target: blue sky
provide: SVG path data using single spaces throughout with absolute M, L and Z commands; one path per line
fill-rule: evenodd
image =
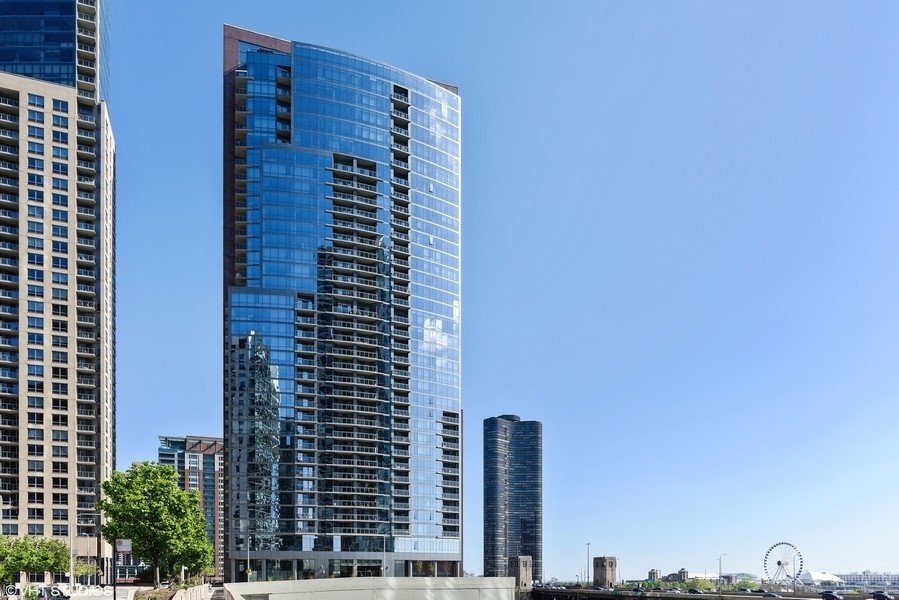
M 223 23 L 357 53 L 459 87 L 463 100 L 463 312 L 465 568 L 482 573 L 482 421 L 507 412 L 544 423 L 544 544 L 546 577 L 573 580 L 585 570 L 586 554 L 618 556 L 623 577 L 644 577 L 649 569 L 716 573 L 721 553 L 724 571 L 761 572 L 766 548 L 784 539 L 801 548 L 806 568 L 823 571 L 899 570 L 896 456 L 899 383 L 899 133 L 898 4 L 882 2 L 376 2 L 158 0 L 112 4 L 112 114 L 118 149 L 118 465 L 155 458 L 159 435 L 221 435 L 221 66 Z

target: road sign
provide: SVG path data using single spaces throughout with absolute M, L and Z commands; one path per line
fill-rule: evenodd
M 249 576 L 252 572 L 252 570 L 248 568 L 245 571 L 246 575 L 248 575 Z

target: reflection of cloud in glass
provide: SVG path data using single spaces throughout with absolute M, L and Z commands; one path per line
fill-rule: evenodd
M 442 329 L 443 319 L 427 317 L 424 322 L 423 339 L 423 350 L 432 353 L 438 353 L 444 350 L 448 344 L 448 338 L 447 334 L 443 333 Z

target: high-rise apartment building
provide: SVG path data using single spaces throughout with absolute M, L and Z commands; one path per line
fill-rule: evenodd
M 510 559 L 520 556 L 531 556 L 533 560 L 533 576 L 535 580 L 543 580 L 542 541 L 542 423 L 538 421 L 522 421 L 514 414 L 484 419 L 483 450 L 484 472 L 483 478 L 484 526 L 484 577 L 513 576 L 509 571 Z
M 0 0 L 0 494 L 2 535 L 33 535 L 73 542 L 76 555 L 84 561 L 100 561 L 105 573 L 109 573 L 110 546 L 100 542 L 96 506 L 100 482 L 110 477 L 115 465 L 115 146 L 103 91 L 106 84 L 103 45 L 107 36 L 101 0 Z M 31 574 L 38 581 L 44 574 Z
M 223 438 L 195 436 L 178 437 L 160 436 L 160 446 L 158 450 L 158 464 L 172 466 L 180 475 L 179 484 L 184 491 L 196 491 L 200 494 L 201 507 L 206 523 L 207 536 L 214 550 L 215 577 L 222 580 L 224 576 L 224 492 L 223 469 Z
M 226 580 L 270 579 L 364 576 L 461 576 L 460 219 L 461 200 L 460 101 L 456 88 L 342 51 L 284 40 L 226 26 L 224 44 L 224 387 L 226 498 Z

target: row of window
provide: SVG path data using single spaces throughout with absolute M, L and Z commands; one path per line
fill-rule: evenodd
M 39 425 L 44 425 L 44 413 L 28 412 L 27 415 L 28 424 Z M 68 415 L 52 414 L 52 425 L 55 427 L 68 427 Z
M 27 533 L 31 536 L 44 536 L 44 525 L 40 524 L 27 524 Z M 19 530 L 18 525 L 4 523 L 0 532 L 2 535 L 17 536 Z M 68 535 L 68 525 L 52 525 L 52 536 L 61 536 L 63 537 Z
M 44 194 L 43 190 L 32 189 L 28 189 L 28 201 L 31 202 L 43 203 L 44 199 Z M 52 203 L 56 206 L 68 206 L 68 197 L 66 194 L 56 193 L 52 193 Z
M 28 111 L 28 122 L 41 123 L 41 124 L 45 123 L 44 113 L 41 111 L 30 109 Z M 59 127 L 68 128 L 68 117 L 54 114 L 52 117 L 52 125 L 55 127 Z
M 52 511 L 52 520 L 59 521 L 68 521 L 69 517 L 69 511 L 65 508 L 54 508 Z M 43 508 L 29 507 L 27 510 L 27 519 L 43 520 L 45 512 Z M 17 519 L 19 511 L 17 508 L 6 508 L 2 510 L 2 519 Z
M 29 157 L 28 156 L 27 165 L 29 169 L 42 171 L 45 167 L 45 162 L 43 158 Z M 54 174 L 68 175 L 68 164 L 52 161 L 52 170 Z
M 45 131 L 44 127 L 29 125 L 28 128 L 28 137 L 32 139 L 45 139 Z M 55 130 L 52 130 L 51 136 L 53 142 L 63 144 L 68 143 L 69 136 L 68 132 Z
M 28 297 L 40 298 L 44 298 L 44 286 L 29 284 L 27 288 Z M 52 298 L 58 300 L 68 300 L 68 290 L 63 288 L 52 288 Z
M 38 142 L 28 141 L 28 153 L 43 156 L 45 153 L 45 144 Z M 67 159 L 68 157 L 68 149 L 66 148 L 56 146 L 52 146 L 52 158 Z
M 38 186 L 44 186 L 44 176 L 37 173 L 28 173 L 27 179 L 29 185 Z M 68 181 L 61 178 L 51 177 L 52 189 L 56 190 L 67 191 L 68 189 Z
M 28 94 L 28 105 L 40 108 L 44 108 L 45 104 L 45 100 L 44 96 L 35 94 Z M 54 111 L 67 113 L 69 106 L 68 102 L 60 99 L 52 99 L 52 110 Z
M 27 444 L 27 452 L 28 456 L 41 457 L 45 456 L 43 444 Z M 51 446 L 52 456 L 54 457 L 63 458 L 68 457 L 68 446 Z M 43 500 L 40 501 L 42 504 Z

